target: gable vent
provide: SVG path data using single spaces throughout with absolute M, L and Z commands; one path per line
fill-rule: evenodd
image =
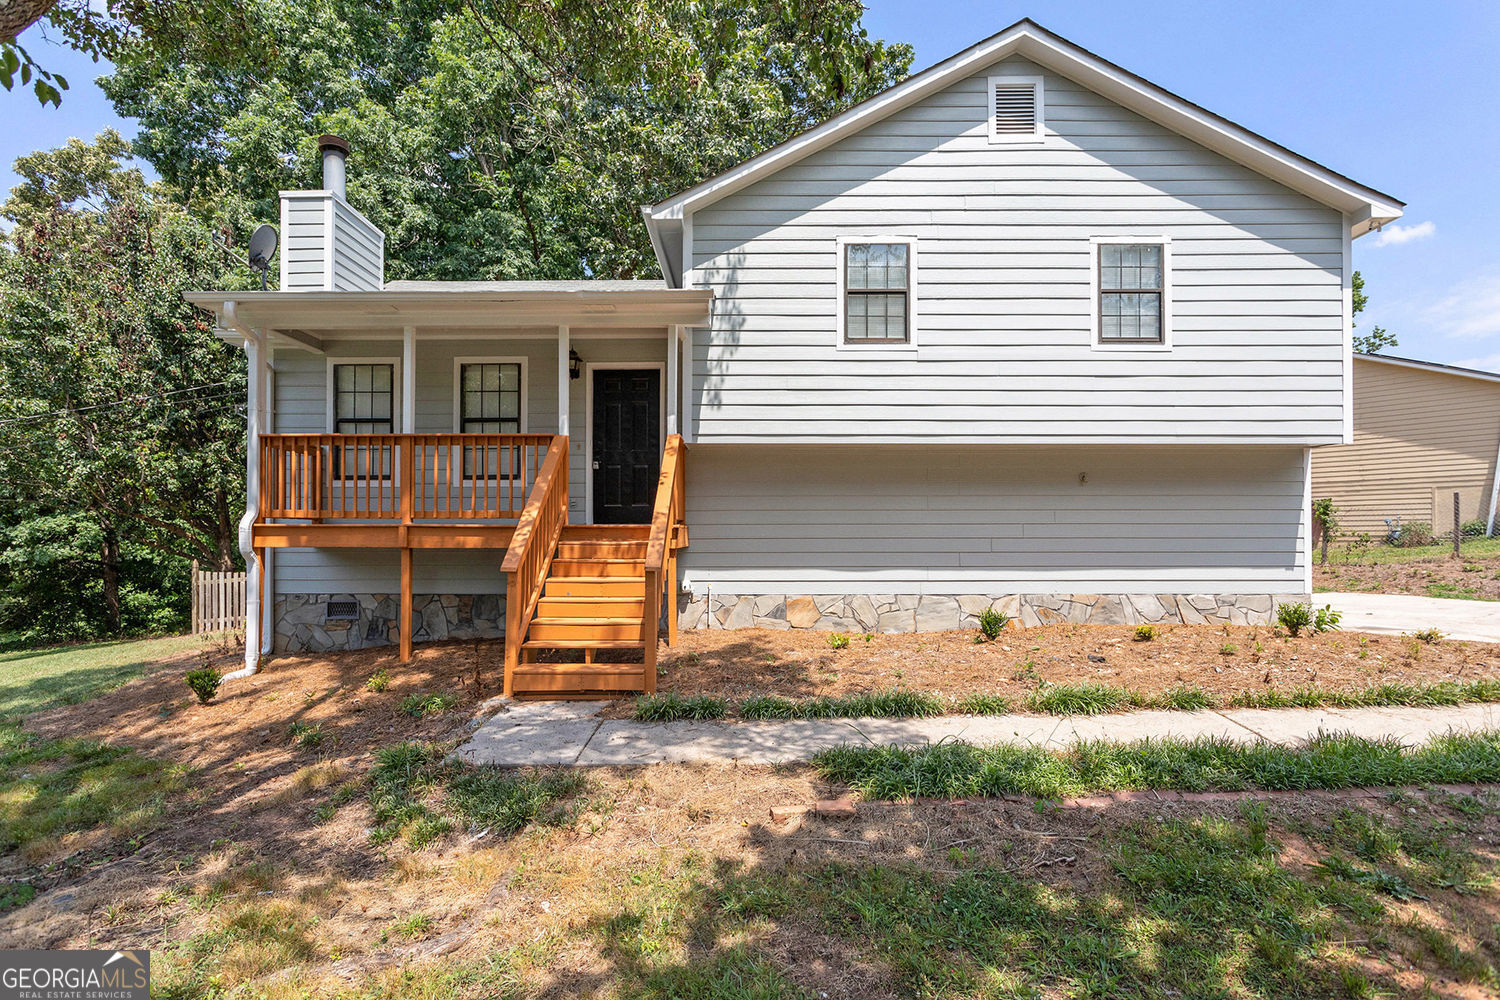
M 990 79 L 991 106 L 990 111 L 990 138 L 992 142 L 1039 141 L 1042 136 L 1042 85 L 1040 80 L 1002 77 Z

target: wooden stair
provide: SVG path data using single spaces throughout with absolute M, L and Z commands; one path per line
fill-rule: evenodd
M 646 639 L 642 634 L 646 592 L 644 565 L 650 525 L 570 525 L 563 528 L 521 650 L 521 661 L 514 669 L 514 693 L 519 696 L 568 697 L 646 690 Z M 583 662 L 560 662 L 568 651 L 579 651 Z M 594 662 L 600 651 L 608 651 L 608 659 L 627 662 Z M 619 651 L 635 651 L 638 656 L 621 657 Z M 654 648 L 657 636 L 648 637 Z

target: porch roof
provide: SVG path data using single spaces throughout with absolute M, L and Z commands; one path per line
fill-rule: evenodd
M 231 302 L 232 322 L 301 340 L 386 330 L 399 334 L 406 326 L 418 329 L 471 330 L 530 327 L 632 328 L 706 325 L 713 295 L 709 289 L 668 289 L 662 281 L 581 281 L 395 281 L 378 291 L 197 291 L 184 294 L 188 302 L 211 311 L 222 321 Z

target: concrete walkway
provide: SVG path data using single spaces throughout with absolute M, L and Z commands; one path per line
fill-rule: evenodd
M 1470 641 L 1500 642 L 1500 602 L 1432 598 L 1415 596 L 1356 593 L 1317 593 L 1312 596 L 1315 608 L 1330 604 L 1344 615 L 1340 626 L 1346 630 L 1401 634 L 1436 626 L 1447 638 Z
M 805 761 L 824 748 L 842 744 L 924 744 L 955 738 L 978 744 L 1014 743 L 1061 748 L 1083 739 L 1135 740 L 1143 738 L 1213 736 L 1244 742 L 1296 743 L 1322 732 L 1351 733 L 1367 737 L 1393 736 L 1413 744 L 1450 731 L 1500 728 L 1500 705 L 1472 705 L 1450 708 L 1403 708 L 1236 710 L 1187 712 L 1147 711 L 1090 717 L 1008 716 L 951 716 L 929 719 L 848 719 L 792 721 L 643 723 L 598 718 L 603 702 L 506 703 L 497 714 L 484 721 L 456 754 L 468 762 L 506 766 L 623 766 L 675 762 L 739 762 L 757 764 Z

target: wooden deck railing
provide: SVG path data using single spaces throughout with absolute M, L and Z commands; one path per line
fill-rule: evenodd
M 667 596 L 668 644 L 675 645 L 677 634 L 676 591 L 676 553 L 681 541 L 679 534 L 684 529 L 685 507 L 685 447 L 680 433 L 668 437 L 662 460 L 644 563 L 645 593 L 642 621 L 642 637 L 644 641 L 644 682 L 646 694 L 654 693 L 656 677 L 656 640 L 662 609 L 664 588 Z
M 506 580 L 506 618 L 503 693 L 508 697 L 514 693 L 514 674 L 528 626 L 547 578 L 562 530 L 568 519 L 568 440 L 565 435 L 552 438 L 502 564 Z
M 519 517 L 556 435 L 543 434 L 262 434 L 260 519 L 447 519 L 509 519 Z

